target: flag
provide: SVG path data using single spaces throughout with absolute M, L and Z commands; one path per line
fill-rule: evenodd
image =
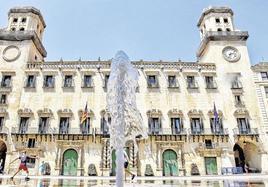
M 82 114 L 81 119 L 81 123 L 82 125 L 84 121 L 86 121 L 88 114 L 87 104 L 86 102 L 85 108 Z
M 219 121 L 219 117 L 218 114 L 215 103 L 214 101 L 214 127 L 216 127 Z

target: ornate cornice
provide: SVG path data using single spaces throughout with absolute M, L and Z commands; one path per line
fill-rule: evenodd
M 15 41 L 32 40 L 36 47 L 43 57 L 46 57 L 47 53 L 42 43 L 37 35 L 35 31 L 6 31 L 0 30 L 0 40 Z
M 149 110 L 145 113 L 149 116 L 158 116 L 158 117 L 162 116 L 162 114 L 161 110 L 157 109 L 153 109 Z
M 83 71 L 87 69 L 93 69 L 98 72 L 107 71 L 107 69 L 110 69 L 111 63 L 111 61 L 83 61 L 79 60 L 77 61 L 64 61 L 42 62 L 30 62 L 27 64 L 27 68 L 30 69 L 59 69 L 57 70 L 66 69 L 64 70 L 71 69 L 75 69 Z M 145 69 L 150 69 L 150 70 L 154 69 L 158 70 L 173 69 L 180 71 L 189 70 L 203 71 L 207 71 L 211 72 L 216 71 L 216 65 L 213 63 L 202 63 L 202 64 L 194 62 L 166 62 L 160 61 L 162 62 L 150 61 L 132 61 L 132 64 L 137 68 L 143 71 Z
M 168 111 L 168 116 L 183 116 L 183 114 L 182 110 L 176 109 L 178 108 L 174 108 Z
M 246 41 L 249 36 L 248 32 L 246 31 L 220 31 L 222 32 L 214 31 L 207 31 L 202 41 L 201 42 L 196 54 L 197 58 L 198 57 L 202 56 L 203 52 L 204 52 L 207 45 L 210 41 Z
M 201 110 L 193 109 L 189 111 L 188 114 L 189 117 L 200 116 L 200 117 L 203 116 L 203 112 Z
M 241 108 L 236 110 L 235 109 L 234 116 L 249 116 L 249 111 L 247 109 Z
M 53 116 L 53 113 L 51 109 L 45 108 L 43 109 L 41 109 L 37 111 L 38 115 L 41 116 L 46 116 L 50 117 Z
M 59 109 L 61 110 L 57 110 L 59 111 L 57 112 L 59 116 L 61 116 L 72 117 L 73 115 L 73 113 L 71 109 Z
M 259 72 L 268 71 L 268 62 L 261 62 L 259 63 L 252 66 L 251 65 L 251 69 L 255 72 Z
M 5 108 L 0 108 L 0 116 L 4 117 L 8 116 L 8 113 Z
M 214 116 L 214 110 L 209 110 L 208 112 L 208 116 L 211 116 L 209 117 Z M 220 117 L 224 116 L 223 115 L 223 112 L 220 110 L 217 111 L 217 112 Z
M 25 116 L 29 117 L 33 116 L 33 114 L 32 110 L 28 108 L 23 108 L 25 109 L 19 109 L 18 111 L 18 115 L 21 116 Z
M 94 113 L 90 108 L 87 113 L 87 117 L 94 116 Z M 82 116 L 82 115 L 84 111 L 85 110 L 81 109 L 78 111 L 78 115 L 81 116 Z

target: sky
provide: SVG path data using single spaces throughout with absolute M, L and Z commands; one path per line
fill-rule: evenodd
M 43 39 L 43 43 L 48 53 L 46 61 L 69 60 L 95 60 L 100 57 L 103 60 L 111 59 L 118 50 L 123 50 L 127 53 L 131 60 L 175 61 L 180 60 L 190 62 L 196 61 L 196 51 L 200 42 L 199 32 L 196 25 L 203 9 L 209 6 L 228 6 L 232 8 L 234 12 L 234 19 L 235 27 L 240 30 L 249 32 L 248 46 L 251 63 L 255 64 L 261 61 L 268 61 L 268 0 L 228 0 L 224 1 L 216 0 L 114 0 L 77 0 L 73 1 L 69 0 L 0 0 L 0 28 L 7 27 L 7 14 L 9 9 L 15 6 L 33 6 L 40 9 L 47 25 Z

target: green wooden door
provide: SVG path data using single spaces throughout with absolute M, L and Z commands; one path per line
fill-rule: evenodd
M 62 166 L 63 167 L 62 174 L 65 175 L 75 176 L 77 175 L 77 171 L 78 163 L 77 164 L 78 159 L 78 155 L 76 151 L 72 149 L 68 149 L 70 150 L 66 150 L 63 155 L 63 159 Z
M 217 166 L 216 157 L 205 157 L 205 162 L 206 174 L 209 175 L 216 175 L 217 173 Z
M 177 157 L 176 153 L 172 150 L 166 150 L 163 154 L 163 175 L 166 176 L 177 176 L 178 174 L 178 170 Z

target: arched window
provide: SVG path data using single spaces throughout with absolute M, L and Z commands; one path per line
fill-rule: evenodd
M 220 28 L 218 28 L 217 31 L 222 31 L 222 29 Z
M 226 31 L 230 32 L 231 31 L 230 28 L 226 28 Z
M 12 26 L 11 31 L 16 31 L 16 29 L 17 28 L 13 27 Z
M 24 31 L 25 30 L 22 26 L 20 29 L 20 31 Z

